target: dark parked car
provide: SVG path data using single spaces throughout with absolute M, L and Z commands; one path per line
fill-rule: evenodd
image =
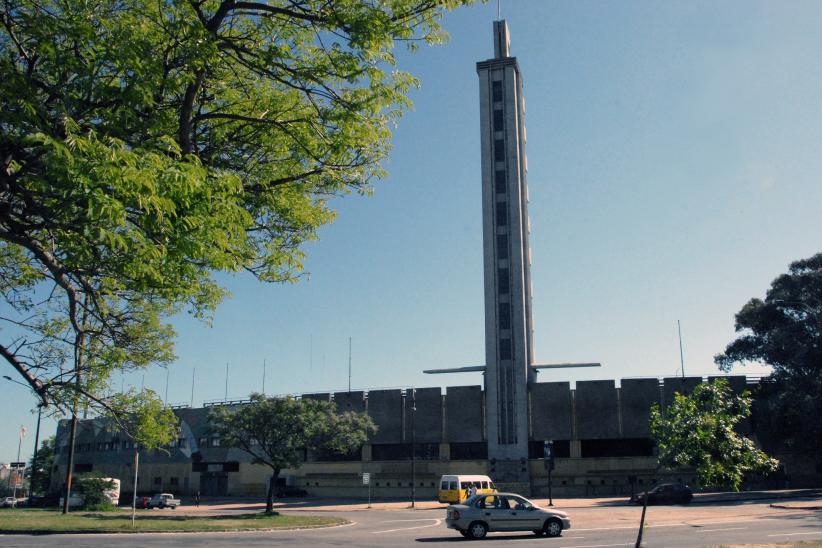
M 139 508 L 144 509 L 148 509 L 149 507 L 149 502 L 151 501 L 151 497 L 149 496 L 138 496 L 136 500 L 136 507 Z
M 692 490 L 686 485 L 679 483 L 665 483 L 655 487 L 648 492 L 648 505 L 659 504 L 686 504 L 690 502 L 693 497 Z M 644 503 L 645 492 L 632 497 L 631 501 L 640 504 Z

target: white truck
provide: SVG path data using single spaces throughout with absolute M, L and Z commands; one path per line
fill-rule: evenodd
M 167 493 L 160 493 L 152 496 L 152 497 L 148 504 L 148 508 L 167 508 L 176 509 L 176 507 L 180 505 L 181 501 L 179 499 L 175 499 L 173 494 Z

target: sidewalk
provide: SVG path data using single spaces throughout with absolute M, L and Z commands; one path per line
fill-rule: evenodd
M 772 507 L 781 508 L 822 510 L 822 489 L 803 489 L 799 490 L 789 490 L 705 493 L 696 493 L 691 504 L 740 503 L 747 501 L 779 500 L 784 502 L 771 504 Z M 303 497 L 295 498 L 274 499 L 274 510 L 325 512 L 330 511 L 391 510 L 410 509 L 410 500 L 384 500 L 372 501 L 370 508 L 368 502 L 361 499 Z M 225 498 L 203 500 L 200 507 L 195 508 L 186 500 L 180 509 L 189 512 L 229 510 L 239 510 L 258 511 L 264 509 L 265 503 L 259 498 Z M 612 497 L 608 498 L 554 498 L 554 505 L 558 508 L 584 508 L 614 506 L 631 506 L 627 497 Z M 426 510 L 445 509 L 448 505 L 432 500 L 421 500 L 416 502 L 414 510 Z M 544 498 L 533 498 L 536 505 L 547 506 L 548 500 Z

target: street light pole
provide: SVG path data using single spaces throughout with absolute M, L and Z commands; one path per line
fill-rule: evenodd
M 38 404 L 38 415 L 35 438 L 34 449 L 32 460 L 32 467 L 30 479 L 30 483 L 29 496 L 31 497 L 34 493 L 34 488 L 36 484 L 37 471 L 38 463 L 37 459 L 39 440 L 39 436 L 43 403 Z
M 17 473 L 15 478 L 13 492 L 13 496 L 16 502 L 17 489 L 21 479 L 20 465 L 20 456 L 22 440 L 25 434 L 25 429 L 21 426 L 19 434 L 18 448 L 16 466 L 17 464 Z M 11 476 L 11 469 L 10 471 L 10 478 Z
M 411 476 L 412 480 L 411 491 L 411 508 L 415 508 L 415 486 L 416 482 L 415 471 L 415 416 L 416 412 L 415 389 L 411 389 Z

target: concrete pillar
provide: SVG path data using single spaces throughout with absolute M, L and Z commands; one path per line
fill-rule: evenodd
M 366 444 L 362 447 L 361 458 L 361 462 L 372 462 L 372 444 Z
M 570 440 L 570 458 L 581 458 L 581 440 Z
M 439 459 L 445 461 L 450 460 L 450 443 L 439 443 Z

